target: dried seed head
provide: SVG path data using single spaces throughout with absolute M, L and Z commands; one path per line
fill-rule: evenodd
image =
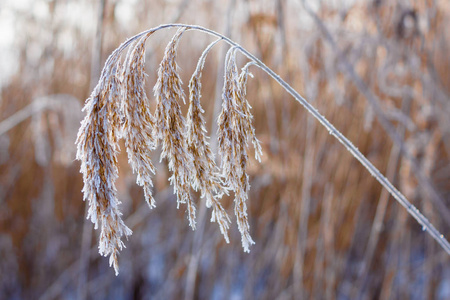
M 116 191 L 115 182 L 118 176 L 117 161 L 119 127 L 120 121 L 120 112 L 119 108 L 121 84 L 117 71 L 120 67 L 119 54 L 115 51 L 108 59 L 98 84 L 86 102 L 84 109 L 86 116 L 81 125 L 77 139 L 77 159 L 81 161 L 81 173 L 83 173 L 84 186 L 83 190 L 84 200 L 88 199 L 89 205 L 88 216 L 98 229 L 99 222 L 101 229 L 99 245 L 99 251 L 101 255 L 106 256 L 110 255 L 110 264 L 114 265 L 116 276 L 118 272 L 118 263 L 117 259 L 118 253 L 124 246 L 121 236 L 130 236 L 132 232 L 123 222 L 119 208 L 120 201 L 116 198 Z
M 238 73 L 236 61 L 236 48 L 233 47 L 228 51 L 225 64 L 225 82 L 222 97 L 223 101 L 222 106 L 222 110 L 218 122 L 218 132 L 219 152 L 222 158 L 221 165 L 226 184 L 235 192 L 235 212 L 237 219 L 239 229 L 241 233 L 244 251 L 249 252 L 249 246 L 254 243 L 249 233 L 249 227 L 247 213 L 246 201 L 248 197 L 247 193 L 249 189 L 249 181 L 246 169 L 248 159 L 247 150 L 248 146 L 247 141 L 251 137 L 255 145 L 258 158 L 260 151 L 259 143 L 254 134 L 254 129 L 252 123 L 252 116 L 250 113 L 250 106 L 245 98 L 245 86 L 248 75 L 248 67 L 243 70 L 240 77 Z
M 227 243 L 229 242 L 228 233 L 229 225 L 231 222 L 226 212 L 220 203 L 219 200 L 226 191 L 223 186 L 221 178 L 216 165 L 213 152 L 211 150 L 206 133 L 205 121 L 203 115 L 204 111 L 200 104 L 201 92 L 201 81 L 200 81 L 205 60 L 208 53 L 211 49 L 219 40 L 217 40 L 209 45 L 204 51 L 199 59 L 197 67 L 189 83 L 190 99 L 190 103 L 187 120 L 188 121 L 187 144 L 189 150 L 193 158 L 193 172 L 191 180 L 192 187 L 196 190 L 200 190 L 202 198 L 206 198 L 206 207 L 213 207 L 211 221 L 217 221 Z
M 123 130 L 123 134 L 128 155 L 128 159 L 134 173 L 137 173 L 137 184 L 143 187 L 146 201 L 151 208 L 155 206 L 155 202 L 152 196 L 152 182 L 151 177 L 155 172 L 155 168 L 151 161 L 151 151 L 156 148 L 156 139 L 153 134 L 155 130 L 155 121 L 150 111 L 150 105 L 145 90 L 145 74 L 144 70 L 145 64 L 145 43 L 149 35 L 147 35 L 137 42 L 127 56 L 123 72 L 124 87 L 123 91 L 123 99 L 127 100 L 122 102 L 122 110 L 124 117 Z
M 154 93 L 157 101 L 156 116 L 156 133 L 158 138 L 162 143 L 162 148 L 161 159 L 166 158 L 169 162 L 168 166 L 170 171 L 172 171 L 172 175 L 169 179 L 170 183 L 174 186 L 174 191 L 177 195 L 178 208 L 180 203 L 187 203 L 189 223 L 191 227 L 195 229 L 195 210 L 190 193 L 191 170 L 193 163 L 193 158 L 187 147 L 186 138 L 185 121 L 180 108 L 179 101 L 184 101 L 185 98 L 180 77 L 178 73 L 178 67 L 176 61 L 176 50 L 181 36 L 186 29 L 180 28 L 167 46 L 158 71 L 158 79 L 154 89 Z
M 251 113 L 251 108 L 252 108 L 248 102 L 245 97 L 246 95 L 246 87 L 249 74 L 252 78 L 253 76 L 248 69 L 250 65 L 254 64 L 254 62 L 249 62 L 242 68 L 239 77 L 239 86 L 240 96 L 238 100 L 242 109 L 242 112 L 244 120 L 243 125 L 246 128 L 243 131 L 247 133 L 249 139 L 251 139 L 255 150 L 255 158 L 261 163 L 262 150 L 262 146 L 261 148 L 260 141 L 256 138 L 255 129 L 252 124 L 253 120 L 253 116 Z
M 246 170 L 248 139 L 252 139 L 257 160 L 261 153 L 261 148 L 255 136 L 250 106 L 245 98 L 245 89 L 249 73 L 247 63 L 239 76 L 236 64 L 235 47 L 227 52 L 222 109 L 218 122 L 219 152 L 222 158 L 221 165 L 222 173 L 217 166 L 209 143 L 203 115 L 204 111 L 200 104 L 202 72 L 207 55 L 217 41 L 208 46 L 201 55 L 196 69 L 189 83 L 189 107 L 187 124 L 183 116 L 179 103 L 185 99 L 176 61 L 177 47 L 180 39 L 186 28 L 180 28 L 167 46 L 158 71 L 158 79 L 154 88 L 157 103 L 155 117 L 150 113 L 149 103 L 145 90 L 145 42 L 154 31 L 139 35 L 125 42 L 110 55 L 103 69 L 100 80 L 85 105 L 86 116 L 81 125 L 77 139 L 77 159 L 81 160 L 81 170 L 84 182 L 84 199 L 89 201 L 88 217 L 95 224 L 95 228 L 101 227 L 99 253 L 105 256 L 110 255 L 110 263 L 118 275 L 118 255 L 124 244 L 121 239 L 123 235 L 128 236 L 133 232 L 123 223 L 116 193 L 115 182 L 118 176 L 117 157 L 119 137 L 124 137 L 129 162 L 137 176 L 137 183 L 144 187 L 145 199 L 151 208 L 155 205 L 151 192 L 152 184 L 151 176 L 156 171 L 149 157 L 159 140 L 162 145 L 161 160 L 166 158 L 172 175 L 169 179 L 177 196 L 177 204 L 186 203 L 190 225 L 194 230 L 196 210 L 190 194 L 190 186 L 199 191 L 206 200 L 206 206 L 213 208 L 211 220 L 217 222 L 227 243 L 230 220 L 219 200 L 229 189 L 235 192 L 235 211 L 244 249 L 248 253 L 250 244 L 254 243 L 250 237 L 246 203 L 249 186 Z M 120 58 L 122 51 L 129 46 L 128 52 L 122 64 Z

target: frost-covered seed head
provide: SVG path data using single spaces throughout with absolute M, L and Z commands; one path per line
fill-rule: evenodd
M 241 75 L 238 74 L 236 59 L 236 48 L 233 47 L 227 52 L 225 64 L 225 80 L 222 98 L 222 109 L 218 121 L 218 131 L 219 153 L 222 159 L 221 164 L 223 177 L 227 185 L 235 194 L 235 212 L 237 219 L 239 229 L 241 234 L 244 251 L 249 252 L 249 246 L 254 243 L 250 235 L 248 222 L 246 200 L 248 199 L 249 181 L 248 175 L 246 171 L 248 156 L 247 151 L 248 145 L 247 140 L 251 138 L 255 147 L 257 159 L 259 157 L 261 148 L 254 134 L 254 128 L 252 124 L 252 116 L 250 112 L 250 106 L 245 98 L 246 91 L 245 91 L 248 74 L 248 65 L 243 69 Z
M 193 157 L 193 175 L 191 179 L 191 185 L 196 190 L 200 190 L 202 198 L 206 198 L 206 206 L 213 208 L 211 220 L 217 222 L 226 241 L 229 242 L 228 233 L 229 225 L 231 222 L 226 212 L 219 201 L 219 200 L 226 191 L 217 166 L 216 165 L 213 152 L 211 150 L 206 133 L 205 121 L 203 115 L 204 111 L 200 104 L 201 92 L 201 81 L 202 72 L 207 54 L 211 49 L 219 40 L 217 40 L 209 45 L 202 54 L 198 62 L 197 67 L 189 83 L 189 92 L 190 104 L 188 114 L 188 138 L 187 145 L 189 150 Z
M 177 46 L 182 35 L 187 29 L 181 28 L 177 32 L 167 46 L 158 71 L 158 78 L 154 90 L 157 103 L 156 114 L 156 134 L 162 145 L 161 160 L 165 158 L 168 160 L 168 166 L 173 175 L 168 179 L 174 188 L 174 191 L 177 195 L 177 205 L 186 203 L 190 226 L 194 229 L 196 210 L 190 192 L 193 158 L 187 147 L 186 130 L 186 123 L 181 111 L 180 102 L 185 102 L 185 96 L 182 86 L 182 82 L 178 73 L 178 66 L 176 62 Z
M 95 228 L 101 227 L 99 246 L 99 253 L 104 256 L 110 255 L 110 264 L 114 266 L 116 274 L 118 274 L 118 253 L 124 246 L 121 236 L 130 236 L 132 232 L 123 222 L 119 208 L 120 202 L 117 198 L 116 193 L 115 182 L 118 176 L 117 162 L 118 142 L 118 137 L 120 133 L 120 95 L 122 87 L 119 72 L 120 66 L 119 54 L 114 52 L 107 61 L 98 84 L 86 102 L 84 109 L 86 116 L 82 122 L 77 136 L 77 159 L 81 161 L 81 173 L 83 173 L 84 186 L 83 188 L 84 198 L 89 204 L 88 217 L 95 224 Z
M 151 161 L 151 151 L 155 149 L 157 141 L 154 135 L 155 129 L 155 121 L 150 111 L 149 99 L 147 97 L 145 90 L 145 74 L 144 70 L 145 62 L 145 43 L 148 37 L 144 35 L 131 49 L 128 53 L 123 72 L 124 87 L 122 91 L 122 99 L 126 99 L 122 104 L 122 112 L 124 116 L 124 122 L 122 127 L 125 144 L 128 155 L 128 160 L 132 168 L 134 173 L 137 173 L 137 184 L 143 187 L 145 199 L 150 207 L 155 207 L 155 202 L 152 196 L 152 181 L 151 176 L 155 173 L 155 169 Z
M 195 228 L 196 209 L 189 188 L 199 191 L 207 206 L 212 209 L 211 221 L 218 223 L 225 240 L 229 243 L 228 232 L 231 221 L 219 200 L 231 189 L 235 195 L 235 212 L 244 250 L 248 252 L 250 244 L 254 243 L 249 233 L 249 228 L 246 203 L 249 186 L 246 170 L 247 160 L 247 140 L 251 139 L 255 148 L 255 155 L 258 160 L 262 151 L 252 123 L 251 108 L 245 97 L 249 63 L 238 73 L 236 63 L 236 48 L 230 49 L 227 54 L 222 109 L 218 122 L 219 153 L 222 158 L 220 168 L 216 165 L 214 155 L 209 144 L 201 100 L 201 77 L 207 54 L 219 40 L 212 43 L 204 50 L 189 83 L 189 110 L 185 121 L 179 103 L 186 101 L 176 61 L 178 43 L 186 28 L 182 27 L 177 32 L 167 46 L 158 71 L 158 78 L 154 88 L 156 103 L 155 115 L 151 114 L 149 100 L 145 91 L 145 42 L 154 31 L 150 31 L 127 41 L 114 51 L 105 63 L 100 80 L 85 105 L 86 118 L 82 121 L 77 138 L 77 159 L 81 161 L 81 170 L 84 182 L 83 192 L 89 206 L 88 217 L 94 224 L 96 229 L 100 227 L 99 250 L 101 255 L 110 256 L 109 262 L 118 275 L 118 254 L 125 246 L 121 237 L 128 237 L 132 232 L 123 222 L 115 184 L 118 174 L 117 156 L 119 149 L 119 139 L 124 138 L 129 163 L 137 177 L 136 183 L 143 187 L 145 199 L 150 207 L 155 207 L 155 202 L 152 196 L 152 175 L 156 172 L 151 160 L 151 152 L 160 143 L 162 148 L 161 159 L 168 160 L 168 167 L 172 174 L 169 180 L 177 196 L 177 205 L 186 204 L 190 227 Z M 121 55 L 128 46 L 128 50 L 122 62 Z

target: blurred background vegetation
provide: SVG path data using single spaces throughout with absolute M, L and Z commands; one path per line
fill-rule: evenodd
M 248 99 L 253 107 L 257 135 L 264 145 L 263 162 L 250 162 L 251 186 L 249 205 L 251 232 L 256 243 L 248 255 L 242 251 L 239 234 L 234 218 L 230 244 L 226 244 L 198 199 L 199 221 L 197 231 L 190 230 L 183 209 L 177 210 L 165 162 L 159 163 L 159 149 L 153 156 L 158 169 L 154 177 L 157 208 L 150 211 L 128 165 L 124 150 L 120 156 L 118 191 L 126 224 L 134 231 L 119 259 L 121 271 L 118 278 L 97 251 L 97 233 L 85 218 L 85 204 L 82 200 L 82 177 L 75 156 L 75 137 L 82 117 L 81 108 L 96 82 L 106 57 L 127 37 L 162 23 L 178 22 L 201 25 L 225 34 L 255 54 L 303 95 L 366 155 L 449 240 L 450 231 L 450 3 L 446 0 L 353 1 L 247 0 L 147 0 L 143 1 L 107 0 L 2 0 L 0 7 L 0 299 L 379 299 L 450 299 L 450 258 L 382 188 L 365 169 L 284 91 L 265 74 L 255 68 L 248 87 Z M 213 140 L 223 78 L 223 57 L 227 47 L 221 45 L 214 48 L 206 63 L 202 99 Z M 199 32 L 187 32 L 179 47 L 179 61 L 184 82 L 188 82 L 201 51 L 213 39 Z M 147 43 L 147 88 L 150 96 L 164 48 L 175 30 L 165 30 L 153 35 Z M 232 197 L 222 201 L 232 215 Z

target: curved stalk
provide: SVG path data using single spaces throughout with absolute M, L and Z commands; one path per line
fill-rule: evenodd
M 445 238 L 428 220 L 401 192 L 396 189 L 393 185 L 356 147 L 323 116 L 319 113 L 317 109 L 313 106 L 276 73 L 268 67 L 260 60 L 240 45 L 227 37 L 210 29 L 195 25 L 179 24 L 163 24 L 140 33 L 130 38 L 120 45 L 111 55 L 118 55 L 134 41 L 147 34 L 149 34 L 165 28 L 183 27 L 189 30 L 195 30 L 207 33 L 213 36 L 220 38 L 233 47 L 237 49 L 257 66 L 269 75 L 277 82 L 298 102 L 327 129 L 329 133 L 337 139 L 340 143 L 344 145 L 347 149 L 369 172 L 407 211 L 421 225 L 423 230 L 428 232 L 432 238 L 436 240 L 446 252 L 450 255 L 450 244 Z

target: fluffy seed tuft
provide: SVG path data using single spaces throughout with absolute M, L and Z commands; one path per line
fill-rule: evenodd
M 117 199 L 115 182 L 118 176 L 117 162 L 118 142 L 120 118 L 120 111 L 119 106 L 120 102 L 121 84 L 119 72 L 121 67 L 118 53 L 114 52 L 108 59 L 98 84 L 87 101 L 83 110 L 86 111 L 86 116 L 82 122 L 77 137 L 77 159 L 81 161 L 81 173 L 83 174 L 84 186 L 83 190 L 84 200 L 88 200 L 89 204 L 88 217 L 95 225 L 96 230 L 100 225 L 101 231 L 99 245 L 99 253 L 104 256 L 110 255 L 110 265 L 113 265 L 117 276 L 118 272 L 118 253 L 124 246 L 121 236 L 131 236 L 132 232 L 123 222 L 119 208 L 121 202 Z
M 191 185 L 196 190 L 200 190 L 202 198 L 206 198 L 206 206 L 213 208 L 211 221 L 218 223 L 221 231 L 227 243 L 229 243 L 228 233 L 229 225 L 231 222 L 225 210 L 222 206 L 219 200 L 226 191 L 222 183 L 221 177 L 208 141 L 207 132 L 203 115 L 204 111 L 200 103 L 201 93 L 201 80 L 202 72 L 207 55 L 211 49 L 219 40 L 217 40 L 209 45 L 202 54 L 200 58 L 196 69 L 189 82 L 190 100 L 190 104 L 188 114 L 188 135 L 187 145 L 189 150 L 193 157 L 193 175 L 191 179 Z
M 254 243 L 249 232 L 250 228 L 248 220 L 246 201 L 248 199 L 249 181 L 248 175 L 246 169 L 248 158 L 247 150 L 248 146 L 247 141 L 251 137 L 255 145 L 257 158 L 259 158 L 261 149 L 259 142 L 254 135 L 254 129 L 252 123 L 252 116 L 250 113 L 250 106 L 245 98 L 245 87 L 248 76 L 248 66 L 244 68 L 239 77 L 236 61 L 236 48 L 234 47 L 227 52 L 225 64 L 225 82 L 222 97 L 222 109 L 218 121 L 218 131 L 219 153 L 222 159 L 221 166 L 224 178 L 227 185 L 235 194 L 235 212 L 237 219 L 238 227 L 241 234 L 244 251 L 249 252 L 249 246 Z
M 146 75 L 144 71 L 145 61 L 145 42 L 149 36 L 147 34 L 137 42 L 127 56 L 123 72 L 124 88 L 122 97 L 127 100 L 122 102 L 122 111 L 124 118 L 122 129 L 129 161 L 134 173 L 137 173 L 137 184 L 143 187 L 146 202 L 151 208 L 155 207 L 155 202 L 152 196 L 152 183 L 151 176 L 156 172 L 151 160 L 150 152 L 156 148 L 156 139 L 153 134 L 155 130 L 155 120 L 150 111 L 149 101 L 144 88 Z
M 190 226 L 195 229 L 196 208 L 194 206 L 190 192 L 191 172 L 193 164 L 193 158 L 187 147 L 186 128 L 186 123 L 181 111 L 179 103 L 181 101 L 185 102 L 185 96 L 182 86 L 182 82 L 178 73 L 178 66 L 176 62 L 177 46 L 182 35 L 187 29 L 181 28 L 177 32 L 167 46 L 158 71 L 158 79 L 154 88 L 154 93 L 157 101 L 156 114 L 156 134 L 162 145 L 161 160 L 165 158 L 169 161 L 168 166 L 173 175 L 168 179 L 174 188 L 174 191 L 177 195 L 177 207 L 182 203 L 187 205 L 187 210 Z
M 154 30 L 148 31 L 126 41 L 110 55 L 104 67 L 99 82 L 86 102 L 84 109 L 86 116 L 82 122 L 77 137 L 77 159 L 81 161 L 81 170 L 84 182 L 83 192 L 89 206 L 88 217 L 95 225 L 96 230 L 100 226 L 99 254 L 109 256 L 109 264 L 114 267 L 117 276 L 119 270 L 118 261 L 119 251 L 125 247 L 121 236 L 127 237 L 133 233 L 123 222 L 115 185 L 118 174 L 117 156 L 119 149 L 119 139 L 124 138 L 129 163 L 137 177 L 136 183 L 143 187 L 145 199 L 151 209 L 155 204 L 152 194 L 152 175 L 156 172 L 151 160 L 151 153 L 160 142 L 162 149 L 160 159 L 168 160 L 168 167 L 172 174 L 169 179 L 177 198 L 177 205 L 186 204 L 189 223 L 194 230 L 196 225 L 196 210 L 190 191 L 191 187 L 200 193 L 207 207 L 212 209 L 211 222 L 217 222 L 225 240 L 229 242 L 228 232 L 231 220 L 219 200 L 231 189 L 235 195 L 235 211 L 244 249 L 248 253 L 250 244 L 254 243 L 249 233 L 249 228 L 246 203 L 249 186 L 246 170 L 247 158 L 247 140 L 252 139 L 257 159 L 262 151 L 252 125 L 251 107 L 245 98 L 245 88 L 249 74 L 247 63 L 239 76 L 235 59 L 236 48 L 232 48 L 227 55 L 222 111 L 219 120 L 219 153 L 222 159 L 220 169 L 216 164 L 208 139 L 201 99 L 201 77 L 206 58 L 211 49 L 220 39 L 210 44 L 203 52 L 189 83 L 189 110 L 185 121 L 179 104 L 186 101 L 176 61 L 178 44 L 186 28 L 182 26 L 167 45 L 158 70 L 158 78 L 153 90 L 156 100 L 156 112 L 152 115 L 148 98 L 145 91 L 145 43 Z M 121 54 L 127 48 L 127 52 L 122 63 Z

